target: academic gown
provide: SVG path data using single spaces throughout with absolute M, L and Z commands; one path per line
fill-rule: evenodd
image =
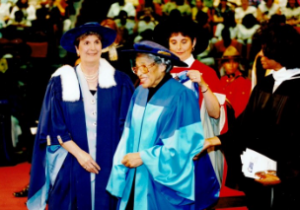
M 92 209 L 91 196 L 91 180 L 90 173 L 82 168 L 75 157 L 62 148 L 59 143 L 72 139 L 82 150 L 89 152 L 87 138 L 83 98 L 75 72 L 73 68 L 70 67 L 60 73 L 55 73 L 50 80 L 46 92 L 39 120 L 39 124 L 35 142 L 32 164 L 29 194 L 27 205 L 30 210 L 35 209 L 45 209 L 46 202 L 49 202 L 49 210 L 54 209 L 81 209 L 83 210 Z M 112 158 L 122 133 L 128 107 L 133 91 L 133 86 L 129 78 L 123 73 L 116 71 L 101 59 L 100 66 L 102 64 L 111 70 L 111 77 L 115 81 L 115 85 L 109 87 L 97 87 L 97 132 L 96 161 L 101 168 L 95 182 L 95 209 L 115 209 L 116 203 L 116 199 L 109 195 L 105 189 L 111 168 L 112 164 Z M 74 99 L 69 97 L 75 92 L 79 93 Z M 102 74 L 100 70 L 99 81 Z M 104 68 L 104 74 L 108 70 Z
M 219 136 L 228 164 L 228 176 L 232 176 L 238 182 L 240 189 L 244 191 L 246 195 L 250 209 L 260 210 L 261 209 L 300 209 L 300 204 L 299 200 L 300 196 L 300 155 L 299 151 L 300 143 L 300 135 L 299 131 L 300 125 L 300 99 L 299 95 L 300 85 L 300 78 L 285 81 L 272 93 L 274 82 L 272 75 L 266 77 L 259 83 L 255 86 L 245 110 L 237 120 L 236 125 L 225 134 Z M 277 162 L 277 176 L 281 179 L 281 184 L 271 187 L 265 187 L 249 178 L 245 178 L 241 172 L 241 164 L 240 155 L 247 147 L 262 154 Z M 273 208 L 270 208 L 272 189 L 273 187 Z
M 221 86 L 220 81 L 213 69 L 198 61 L 199 60 L 195 60 L 190 67 L 174 67 L 171 71 L 172 74 L 176 74 L 185 71 L 193 70 L 197 70 L 201 73 L 203 78 L 217 98 L 220 104 L 220 115 L 219 119 L 215 119 L 209 116 L 206 109 L 205 104 L 203 100 L 203 94 L 199 86 L 198 93 L 198 99 L 200 108 L 201 116 L 201 120 L 203 125 L 204 131 L 204 137 L 209 138 L 223 133 L 227 131 L 227 123 L 226 110 L 225 99 L 226 97 L 223 93 Z M 223 155 L 221 151 L 217 149 L 209 149 L 209 152 L 208 152 L 211 163 L 215 172 L 215 177 L 219 183 L 212 182 L 214 178 L 210 175 L 210 169 L 208 169 L 206 173 L 204 173 L 203 168 L 210 168 L 209 164 L 205 163 L 204 166 L 202 160 L 196 162 L 196 205 L 200 209 L 204 209 L 218 201 L 219 193 L 222 183 L 224 163 L 224 159 Z M 193 83 L 189 80 L 181 81 L 184 85 L 192 89 Z M 211 188 L 202 188 L 198 186 L 206 184 L 205 180 L 211 182 Z M 210 190 L 210 193 L 206 193 L 202 189 Z M 214 193 L 213 197 L 209 196 Z
M 171 78 L 162 85 L 147 103 L 149 90 L 139 86 L 133 95 L 127 116 L 124 131 L 114 157 L 112 171 L 107 186 L 107 190 L 113 195 L 120 199 L 118 209 L 124 210 L 130 197 L 131 187 L 134 187 L 134 210 L 159 210 L 163 209 L 174 210 L 190 210 L 195 199 L 195 189 L 193 156 L 201 150 L 204 141 L 203 130 L 200 119 L 199 107 L 194 93 L 190 90 Z M 121 162 L 125 154 L 139 152 L 143 163 L 140 167 L 130 169 L 124 166 Z M 135 181 L 133 185 L 134 177 Z

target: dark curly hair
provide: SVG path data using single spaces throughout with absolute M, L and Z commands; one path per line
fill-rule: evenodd
M 270 25 L 264 28 L 261 32 L 261 38 L 262 48 L 264 55 L 270 59 L 272 59 L 279 63 L 283 66 L 287 68 L 287 69 L 300 68 L 300 34 L 291 26 L 286 24 L 284 25 Z

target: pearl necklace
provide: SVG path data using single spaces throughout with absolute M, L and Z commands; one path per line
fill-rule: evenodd
M 83 73 L 86 80 L 91 81 L 97 79 L 98 79 L 98 71 L 96 74 L 92 75 L 87 75 Z
M 82 71 L 84 76 L 87 81 L 92 81 L 96 79 L 97 78 L 98 80 L 99 70 L 94 74 L 88 75 L 83 72 L 83 68 L 81 66 Z

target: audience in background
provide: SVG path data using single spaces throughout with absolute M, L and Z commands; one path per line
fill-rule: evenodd
M 162 5 L 162 9 L 163 13 L 165 16 L 170 16 L 168 15 L 172 12 L 171 11 L 177 8 L 176 0 L 171 0 L 166 3 Z
M 13 7 L 11 12 L 10 15 L 10 19 L 15 19 L 15 12 L 17 11 L 21 11 L 23 14 L 23 18 L 27 21 L 31 21 L 37 18 L 35 12 L 36 10 L 34 6 L 29 4 L 28 1 L 29 0 L 18 0 L 18 1 L 14 7 Z
M 175 3 L 176 1 L 177 8 L 180 12 L 182 16 L 191 16 L 192 10 L 189 4 L 184 0 L 176 0 Z
M 231 38 L 229 29 L 228 28 L 224 28 L 222 31 L 222 39 L 213 44 L 213 54 L 214 58 L 220 58 L 225 51 L 229 46 L 233 46 L 241 55 L 242 51 L 242 47 L 243 45 L 234 38 Z
M 243 18 L 244 18 L 244 16 L 248 14 L 252 14 L 255 17 L 257 17 L 257 8 L 253 6 L 249 6 L 249 1 L 247 0 L 242 0 L 241 3 L 242 3 L 241 7 L 237 7 L 234 12 L 235 12 L 235 19 L 237 23 L 241 23 Z
M 230 32 L 230 36 L 232 39 L 237 37 L 237 25 L 234 18 L 234 13 L 231 11 L 225 14 L 224 14 L 223 18 L 223 22 L 218 24 L 217 24 L 215 33 L 214 36 L 218 39 L 216 40 L 221 40 L 221 33 L 224 28 L 228 28 Z
M 237 25 L 237 39 L 241 41 L 244 44 L 248 44 L 252 42 L 252 37 L 256 31 L 260 28 L 260 25 L 256 18 L 251 14 L 248 14 L 243 18 L 242 23 Z
M 242 113 L 246 106 L 248 102 L 250 96 L 251 88 L 251 81 L 247 77 L 247 72 L 243 75 L 242 71 L 245 71 L 245 69 L 241 69 L 241 58 L 240 54 L 234 46 L 229 46 L 224 52 L 221 60 L 225 75 L 221 77 L 221 85 L 225 94 L 228 100 L 233 108 L 236 118 Z
M 192 9 L 192 18 L 195 22 L 197 20 L 197 16 L 199 12 L 203 12 L 203 13 L 207 14 L 208 18 L 208 22 L 211 22 L 212 20 L 212 16 L 211 11 L 209 7 L 205 6 L 203 0 L 197 0 L 195 1 L 195 5 Z
M 275 4 L 274 0 L 263 0 L 259 5 L 257 11 L 257 19 L 261 22 L 262 22 L 266 21 L 270 19 L 272 15 L 276 14 L 280 14 L 280 8 L 278 4 Z
M 136 24 L 134 20 L 128 18 L 127 12 L 125 10 L 121 10 L 119 14 L 115 19 L 115 21 L 119 29 L 120 28 L 122 30 L 127 30 L 128 35 L 133 35 L 136 29 Z
M 284 16 L 285 14 L 287 24 L 293 25 L 294 26 L 298 26 L 300 22 L 300 9 L 299 4 L 297 0 L 288 0 L 288 2 L 286 8 L 284 8 L 283 13 Z
M 7 21 L 10 17 L 10 7 L 12 6 L 10 2 L 4 3 L 0 1 L 0 20 L 4 22 Z
M 128 17 L 133 18 L 136 16 L 136 12 L 134 7 L 132 3 L 130 2 L 125 2 L 125 0 L 118 0 L 118 1 L 114 3 L 111 5 L 107 14 L 107 17 L 112 18 L 116 18 L 119 14 L 121 10 L 127 11 Z
M 232 12 L 232 11 L 228 5 L 227 4 L 227 0 L 221 0 L 217 8 L 216 6 L 214 10 L 213 21 L 215 23 L 221 23 L 225 20 L 224 19 L 225 14 Z

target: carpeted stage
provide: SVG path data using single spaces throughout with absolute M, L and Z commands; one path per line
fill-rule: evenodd
M 17 198 L 13 196 L 13 192 L 19 191 L 23 189 L 29 182 L 30 164 L 25 162 L 24 163 L 20 163 L 14 166 L 4 167 L 0 167 L 0 210 L 27 210 L 25 203 L 28 197 L 22 198 Z M 244 205 L 244 198 L 243 193 L 235 191 L 231 189 L 224 187 L 221 193 L 219 202 L 208 210 L 248 210 Z
M 5 167 L 0 167 L 0 209 L 3 210 L 25 210 L 27 209 L 25 203 L 27 199 L 27 197 L 23 198 L 17 198 L 13 196 L 13 192 L 17 191 L 21 191 L 29 182 L 30 163 L 20 163 L 18 165 Z

